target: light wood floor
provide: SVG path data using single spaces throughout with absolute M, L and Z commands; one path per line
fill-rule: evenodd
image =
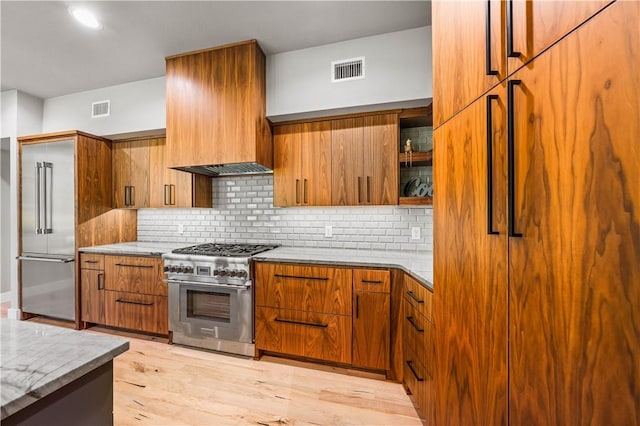
M 114 419 L 116 425 L 283 425 L 418 425 L 422 424 L 410 400 L 400 384 L 369 378 L 358 372 L 264 356 L 260 361 L 182 347 L 127 334 L 131 349 L 114 359 Z M 112 333 L 96 327 L 84 332 L 92 333 Z M 34 317 L 35 321 L 47 322 Z

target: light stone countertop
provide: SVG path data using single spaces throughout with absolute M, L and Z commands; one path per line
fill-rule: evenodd
M 391 251 L 348 249 L 313 248 L 301 247 L 279 247 L 256 255 L 252 258 L 261 261 L 290 262 L 298 263 L 374 267 L 382 267 L 399 268 L 412 276 L 433 291 L 433 261 L 431 252 L 413 253 Z
M 1 345 L 0 374 L 1 418 L 4 419 L 112 360 L 113 358 L 129 349 L 129 340 L 117 337 L 96 335 L 90 333 L 37 323 L 1 318 Z
M 170 252 L 174 249 L 196 245 L 193 243 L 188 243 L 184 242 L 180 243 L 172 242 L 154 242 L 137 241 L 133 242 L 129 242 L 103 245 L 79 248 L 79 252 L 110 254 L 115 254 L 141 256 L 150 256 L 159 257 L 164 253 Z

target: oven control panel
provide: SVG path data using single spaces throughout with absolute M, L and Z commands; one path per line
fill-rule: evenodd
M 200 262 L 185 260 L 181 260 L 165 259 L 164 266 L 164 272 L 169 275 L 176 275 L 189 276 L 193 278 L 207 279 L 211 280 L 220 281 L 231 280 L 235 281 L 240 280 L 250 280 L 250 271 L 248 263 L 234 262 Z

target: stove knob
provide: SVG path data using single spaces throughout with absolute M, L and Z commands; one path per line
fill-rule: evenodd
M 168 266 L 164 266 L 164 269 L 163 269 L 165 273 L 166 273 L 170 271 L 170 267 Z
M 237 276 L 237 272 L 235 270 L 231 270 L 233 271 L 230 271 L 228 275 L 231 277 L 235 277 Z
M 169 271 L 172 272 L 176 272 L 176 268 L 175 265 L 170 265 L 169 267 Z
M 217 269 L 213 271 L 213 275 L 216 276 L 220 275 L 219 274 L 219 269 L 218 271 Z
M 227 274 L 227 270 L 223 269 L 219 270 L 219 275 L 222 276 L 226 276 Z
M 189 266 L 184 268 L 185 270 L 184 272 L 189 274 L 193 274 L 194 270 L 194 268 Z
M 243 271 L 238 271 L 238 275 L 237 276 L 241 278 L 245 278 L 245 280 L 248 276 L 247 271 L 241 270 Z

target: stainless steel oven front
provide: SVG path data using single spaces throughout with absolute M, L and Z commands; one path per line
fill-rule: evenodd
M 234 285 L 206 283 L 174 279 L 168 279 L 169 303 L 169 328 L 173 334 L 172 338 L 174 343 L 249 356 L 254 356 L 253 294 L 253 289 L 250 280 L 244 285 Z

